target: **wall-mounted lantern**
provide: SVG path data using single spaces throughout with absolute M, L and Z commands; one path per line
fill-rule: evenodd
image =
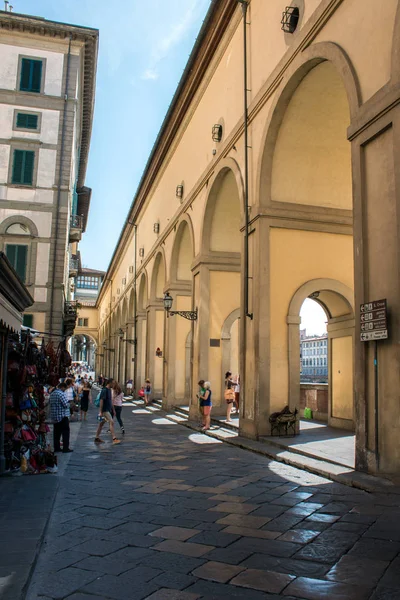
M 160 230 L 160 224 L 161 223 L 158 222 L 154 223 L 153 228 L 154 233 L 159 234 Z
M 177 315 L 181 316 L 189 320 L 197 320 L 198 316 L 197 308 L 195 311 L 171 311 L 172 306 L 173 302 L 173 299 L 167 291 L 163 300 L 164 304 L 164 308 L 167 313 L 167 317 Z
M 119 289 L 121 288 L 117 288 L 117 295 L 120 295 L 121 290 Z
M 184 198 L 183 197 L 183 194 L 184 188 L 183 184 L 181 184 L 176 187 L 176 197 L 180 199 Z
M 156 357 L 161 358 L 162 358 L 163 354 L 160 348 L 158 347 L 156 350 Z
M 136 344 L 136 340 L 132 339 L 124 339 L 124 334 L 125 336 L 124 330 L 121 328 L 119 328 L 118 332 L 119 340 L 125 343 L 129 343 L 134 345 Z
M 144 257 L 144 247 L 140 247 L 142 248 L 139 248 L 139 257 Z
M 126 283 L 126 279 L 125 276 L 122 280 L 122 285 L 124 285 L 125 287 Z
M 285 10 L 282 14 L 281 24 L 281 28 L 284 32 L 288 33 L 293 34 L 297 27 L 299 21 L 300 13 L 298 7 L 291 6 L 287 6 Z
M 223 128 L 221 124 L 214 124 L 212 128 L 212 137 L 213 141 L 217 142 L 221 142 L 222 138 Z

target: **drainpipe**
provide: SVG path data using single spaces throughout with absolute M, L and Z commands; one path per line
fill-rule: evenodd
M 249 312 L 249 223 L 249 179 L 248 152 L 249 148 L 248 139 L 248 83 L 247 60 L 247 18 L 248 0 L 237 0 L 242 5 L 243 19 L 243 35 L 244 51 L 243 55 L 244 63 L 243 69 L 244 105 L 244 144 L 245 148 L 244 157 L 244 209 L 245 215 L 244 250 L 244 308 L 245 316 L 251 319 L 253 318 L 253 314 Z
M 49 325 L 50 337 L 53 330 L 54 310 L 54 296 L 55 276 L 57 255 L 57 251 L 59 231 L 59 218 L 61 198 L 62 173 L 64 154 L 66 126 L 69 81 L 70 73 L 71 48 L 72 34 L 70 34 L 67 61 L 66 76 L 64 98 L 64 110 L 62 126 L 60 153 L 59 176 L 56 205 L 55 225 L 54 246 L 54 251 L 52 269 L 52 274 L 50 296 L 50 310 Z
M 134 243 L 134 278 L 133 289 L 134 293 L 133 320 L 134 318 L 133 327 L 133 336 L 134 370 L 133 387 L 132 389 L 133 393 L 133 397 L 136 398 L 136 393 L 137 385 L 136 387 L 137 369 L 137 280 L 136 282 L 137 276 L 137 225 L 134 225 L 134 236 L 135 234 Z

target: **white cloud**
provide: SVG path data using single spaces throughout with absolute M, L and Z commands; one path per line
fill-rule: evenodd
M 175 46 L 179 44 L 197 20 L 199 13 L 204 8 L 205 0 L 192 0 L 191 4 L 182 17 L 177 23 L 173 24 L 168 33 L 160 39 L 153 49 L 148 67 L 142 75 L 142 79 L 155 80 L 159 77 L 158 68 L 159 64 L 169 53 Z
M 158 79 L 159 75 L 154 69 L 153 69 L 148 68 L 143 74 L 141 78 L 145 80 L 154 80 Z

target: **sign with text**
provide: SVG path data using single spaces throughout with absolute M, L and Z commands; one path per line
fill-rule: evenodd
M 360 337 L 361 341 L 370 341 L 386 339 L 388 338 L 387 318 L 387 304 L 386 299 L 385 299 L 362 304 L 360 307 L 360 326 L 361 332 Z

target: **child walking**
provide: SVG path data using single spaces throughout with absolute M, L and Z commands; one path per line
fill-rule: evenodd
M 146 407 L 150 402 L 150 399 L 152 391 L 152 388 L 151 383 L 149 379 L 146 379 L 144 387 L 144 392 L 145 396 L 144 397 Z

